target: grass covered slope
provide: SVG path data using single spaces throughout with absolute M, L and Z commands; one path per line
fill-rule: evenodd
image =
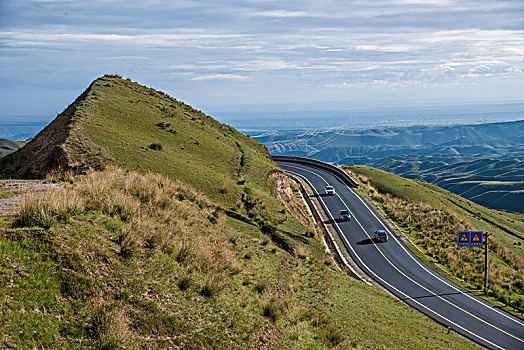
M 46 177 L 50 182 L 62 182 L 63 188 L 51 193 L 32 193 L 18 215 L 0 220 L 0 346 L 28 348 L 186 348 L 191 349 L 268 348 L 297 349 L 350 348 L 473 348 L 473 344 L 451 334 L 424 316 L 381 292 L 340 272 L 333 263 L 304 212 L 302 204 L 276 165 L 270 161 L 265 147 L 229 127 L 162 93 L 116 76 L 105 76 L 97 80 L 49 126 L 25 147 L 1 160 L 0 167 L 5 176 Z M 271 194 L 279 191 L 280 202 Z M 56 172 L 58 167 L 70 172 Z
M 110 163 L 142 171 L 152 170 L 187 181 L 222 203 L 234 205 L 238 196 L 237 183 L 247 176 L 258 186 L 264 185 L 268 174 L 277 168 L 268 158 L 269 153 L 264 146 L 248 137 L 163 93 L 117 76 L 104 76 L 94 81 L 84 93 L 31 142 L 24 148 L 0 162 L 1 175 L 20 177 L 44 177 L 49 171 L 58 167 L 82 171 L 88 168 L 102 168 Z
M 238 183 L 248 177 L 256 187 L 264 185 L 268 174 L 277 168 L 268 158 L 269 154 L 265 146 L 248 138 L 227 125 L 222 124 L 200 112 L 160 92 L 117 77 L 103 77 L 94 82 L 86 99 L 85 105 L 78 113 L 78 130 L 73 137 L 87 138 L 90 148 L 99 149 L 104 156 L 119 165 L 143 171 L 152 170 L 187 181 L 221 203 L 227 204 L 236 203 Z
M 158 174 L 142 174 L 114 168 L 69 178 L 65 189 L 44 196 L 32 195 L 17 217 L 3 219 L 0 223 L 0 342 L 7 347 L 34 348 L 81 348 L 114 349 L 123 348 L 246 349 L 404 348 L 409 349 L 476 348 L 472 343 L 452 334 L 423 315 L 381 292 L 338 271 L 317 237 L 290 238 L 295 250 L 293 255 L 273 242 L 264 230 L 224 214 L 209 198 L 186 183 Z
M 89 169 L 102 169 L 111 164 L 143 172 L 151 171 L 184 181 L 204 193 L 223 209 L 240 214 L 259 225 L 265 224 L 278 225 L 281 230 L 298 232 L 306 230 L 295 220 L 285 221 L 286 215 L 280 204 L 268 190 L 271 186 L 270 174 L 278 171 L 278 167 L 269 159 L 269 154 L 265 146 L 183 103 L 163 93 L 117 76 L 105 76 L 96 80 L 62 113 L 27 145 L 16 152 L 0 160 L 0 175 L 7 177 L 45 177 L 48 173 L 58 169 L 83 172 Z
M 465 281 L 471 289 L 482 289 L 484 279 L 484 248 L 474 248 L 456 247 L 457 232 L 464 230 L 478 230 L 490 233 L 490 244 L 488 286 L 492 297 L 506 299 L 510 296 L 519 307 L 524 307 L 524 237 L 524 214 L 502 212 L 484 207 L 429 183 L 416 180 L 407 179 L 378 169 L 362 166 L 352 166 L 345 168 L 357 175 L 365 194 L 375 201 L 392 221 L 396 223 L 416 244 L 426 251 L 428 255 L 447 268 L 452 274 Z
M 4 156 L 17 150 L 24 145 L 27 141 L 14 141 L 7 139 L 0 139 L 0 158 L 4 157 Z

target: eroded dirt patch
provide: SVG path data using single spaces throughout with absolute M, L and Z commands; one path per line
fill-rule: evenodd
M 284 174 L 279 172 L 275 172 L 269 176 L 270 179 L 274 179 L 274 184 L 271 189 L 272 193 L 285 207 L 287 211 L 291 213 L 305 226 L 309 229 L 313 230 L 313 227 L 305 209 L 298 195 L 294 194 L 292 189 L 290 185 L 290 181 L 288 177 Z
M 0 216 L 4 216 L 15 215 L 21 207 L 24 198 L 26 194 L 37 191 L 47 191 L 52 189 L 61 187 L 62 185 L 50 183 L 44 183 L 39 181 L 19 180 L 0 180 Z

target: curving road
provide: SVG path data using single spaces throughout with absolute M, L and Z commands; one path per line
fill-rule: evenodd
M 331 219 L 338 216 L 338 211 L 343 208 L 349 209 L 352 215 L 352 220 L 348 222 L 335 222 L 341 233 L 343 242 L 353 259 L 363 271 L 404 302 L 460 334 L 486 347 L 496 349 L 524 349 L 524 322 L 495 307 L 441 276 L 426 265 L 407 248 L 399 240 L 357 194 L 330 171 L 311 165 L 290 161 L 276 160 L 283 170 L 306 179 L 318 193 L 323 193 L 327 184 L 333 185 L 337 193 L 333 196 L 320 195 L 319 199 L 323 202 L 331 214 Z M 375 243 L 371 238 L 376 229 L 384 229 L 388 231 L 390 241 L 383 243 Z

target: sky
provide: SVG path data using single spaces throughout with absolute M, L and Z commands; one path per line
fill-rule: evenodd
M 55 116 L 76 98 L 94 79 L 105 74 L 117 74 L 165 92 L 180 100 L 212 113 L 214 106 L 261 105 L 294 103 L 312 105 L 326 102 L 375 105 L 413 103 L 500 101 L 524 101 L 524 1 L 383 0 L 363 1 L 299 0 L 277 1 L 155 0 L 131 1 L 109 0 L 0 0 L 0 116 L 18 118 L 26 116 Z

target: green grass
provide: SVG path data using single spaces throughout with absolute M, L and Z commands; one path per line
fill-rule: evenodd
M 430 256 L 431 260 L 436 260 L 455 276 L 466 281 L 459 283 L 472 290 L 483 289 L 484 265 L 483 248 L 472 248 L 456 247 L 457 232 L 463 230 L 480 230 L 490 233 L 490 242 L 488 286 L 492 300 L 511 297 L 518 306 L 524 306 L 524 287 L 514 281 L 524 280 L 524 214 L 509 213 L 486 208 L 426 182 L 406 179 L 378 169 L 360 166 L 352 166 L 347 168 L 357 175 L 362 185 L 362 193 L 374 200 L 383 210 L 389 218 L 397 224 L 404 233 Z
M 41 348 L 184 348 L 193 349 L 268 348 L 295 349 L 360 348 L 476 348 L 471 343 L 452 334 L 426 317 L 383 293 L 338 271 L 319 240 L 271 195 L 275 182 L 269 175 L 278 169 L 269 159 L 264 146 L 166 95 L 115 76 L 107 76 L 97 80 L 45 133 L 60 133 L 61 123 L 72 127 L 65 146 L 75 171 L 89 166 L 106 169 L 81 175 L 52 173 L 47 180 L 63 183 L 65 190 L 30 195 L 19 216 L 0 220 L 0 344 L 10 347 Z M 24 169 L 16 163 L 26 153 L 8 156 L 12 169 Z M 301 205 L 298 198 L 284 198 L 297 206 Z M 44 140 L 37 136 L 31 150 Z M 150 144 L 161 144 L 163 149 L 150 149 Z
M 104 163 L 108 159 L 113 163 L 133 170 L 158 172 L 186 182 L 207 195 L 216 203 L 226 208 L 238 207 L 245 215 L 252 214 L 251 218 L 278 224 L 284 215 L 277 213 L 283 206 L 269 194 L 267 176 L 278 168 L 269 159 L 269 154 L 265 146 L 245 136 L 227 125 L 220 123 L 199 111 L 164 94 L 124 79 L 106 76 L 95 81 L 86 97 L 85 102 L 76 112 L 75 132 L 70 136 L 74 143 L 81 144 L 77 149 L 86 147 L 92 150 L 98 150 L 101 155 L 99 162 Z M 295 219 L 282 225 L 281 229 L 298 231 L 302 229 Z M 249 212 L 246 208 L 246 201 L 249 197 L 256 198 L 256 202 Z M 154 143 L 162 145 L 162 151 L 150 149 L 149 145 Z
M 45 150 L 54 150 L 56 146 L 45 142 L 59 142 L 68 155 L 67 167 L 74 171 L 83 171 L 87 168 L 99 169 L 111 164 L 142 172 L 153 171 L 188 183 L 211 198 L 213 202 L 226 209 L 238 209 L 242 215 L 248 216 L 259 225 L 267 221 L 283 230 L 297 232 L 304 229 L 294 218 L 284 222 L 285 214 L 281 213 L 282 205 L 271 194 L 267 175 L 279 170 L 269 158 L 269 154 L 265 146 L 240 133 L 234 129 L 167 95 L 118 76 L 104 76 L 94 81 L 89 88 L 52 123 L 30 143 L 23 152 L 16 152 L 0 163 L 6 177 L 18 176 L 35 177 L 46 175 L 55 168 L 46 169 L 49 164 L 55 162 L 64 169 L 64 165 L 52 154 L 46 154 Z M 26 158 L 34 159 L 36 170 L 27 166 Z M 154 144 L 161 145 L 155 149 L 149 147 Z
M 198 111 L 166 95 L 132 82 L 115 77 L 103 77 L 94 82 L 83 106 L 77 112 L 78 117 L 77 130 L 72 137 L 87 141 L 89 148 L 98 150 L 113 162 L 131 169 L 159 172 L 186 181 L 209 195 L 218 202 L 226 206 L 233 206 L 241 190 L 237 183 L 242 175 L 257 188 L 264 187 L 267 173 L 276 168 L 268 159 L 268 153 L 264 146 L 241 134 L 229 126 L 222 124 Z M 153 150 L 148 147 L 154 143 L 162 145 L 162 151 Z M 261 169 L 265 170 L 261 173 L 257 172 Z M 242 158 L 245 164 L 240 164 Z
M 83 347 L 88 348 L 134 348 L 138 347 L 233 348 L 259 347 L 308 349 L 347 348 L 475 348 L 471 343 L 453 335 L 447 335 L 445 329 L 417 312 L 383 293 L 337 271 L 319 241 L 313 237 L 306 243 L 293 241 L 297 254 L 292 255 L 279 248 L 253 225 L 219 214 L 215 224 L 210 221 L 207 213 L 213 210 L 211 202 L 186 184 L 155 175 L 142 175 L 114 169 L 79 178 L 61 195 L 57 193 L 51 200 L 32 198 L 38 203 L 47 203 L 48 216 L 58 217 L 66 202 L 68 220 L 55 220 L 50 228 L 13 228 L 16 218 L 5 218 L 0 223 L 0 326 L 3 330 L 0 341 L 9 346 L 57 348 Z M 124 240 L 118 238 L 127 231 L 130 254 L 122 254 Z M 121 216 L 123 206 L 134 208 L 132 216 Z

